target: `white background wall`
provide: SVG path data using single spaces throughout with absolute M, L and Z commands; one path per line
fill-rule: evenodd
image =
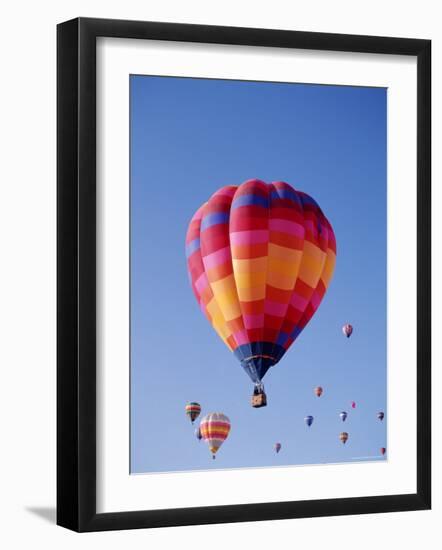
M 440 393 L 441 381 L 441 286 L 441 224 L 438 214 L 441 209 L 441 178 L 442 16 L 438 0 L 400 1 L 371 0 L 367 2 L 340 0 L 275 0 L 263 3 L 247 0 L 224 0 L 218 3 L 199 0 L 169 0 L 144 2 L 132 0 L 68 0 L 57 2 L 29 1 L 4 4 L 1 11 L 0 160 L 0 462 L 0 545 L 5 548 L 95 548 L 97 544 L 112 548 L 206 548 L 214 550 L 228 546 L 252 545 L 257 549 L 271 547 L 334 548 L 408 548 L 424 546 L 437 547 L 442 519 L 442 494 L 441 490 L 442 442 Z M 429 38 L 433 40 L 433 262 L 434 268 L 433 367 L 433 511 L 423 512 L 222 525 L 77 535 L 55 526 L 55 123 L 55 24 L 77 16 L 101 17 L 276 28 L 315 31 Z

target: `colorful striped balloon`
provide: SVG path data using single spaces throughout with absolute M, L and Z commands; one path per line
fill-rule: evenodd
M 267 184 L 254 178 L 238 186 L 226 186 L 217 191 L 194 215 L 187 230 L 186 247 L 188 270 L 193 290 L 200 307 L 220 337 L 234 353 L 253 382 L 258 386 L 270 367 L 278 363 L 315 313 L 325 294 L 334 270 L 336 254 L 336 243 L 333 229 L 317 204 L 311 197 L 283 182 Z
M 191 402 L 186 405 L 185 410 L 186 414 L 190 419 L 193 424 L 195 420 L 199 415 L 201 411 L 201 407 L 199 403 L 193 402 Z
M 210 413 L 201 420 L 200 427 L 200 432 L 203 440 L 206 441 L 212 454 L 212 458 L 215 459 L 215 455 L 222 444 L 225 441 L 229 434 L 231 426 L 229 418 L 222 413 Z

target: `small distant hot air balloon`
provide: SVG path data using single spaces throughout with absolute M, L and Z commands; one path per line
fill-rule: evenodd
M 356 407 L 356 402 L 354 401 L 351 402 L 351 406 L 354 410 Z
M 310 427 L 312 425 L 314 418 L 313 416 L 309 415 L 305 417 L 304 420 L 307 426 Z
M 215 455 L 229 434 L 231 426 L 229 418 L 222 413 L 210 413 L 201 420 L 200 427 L 201 435 L 203 440 L 206 441 L 212 454 L 212 458 L 215 459 Z
M 381 421 L 383 420 L 385 415 L 384 416 L 384 412 L 381 411 L 377 413 L 377 418 Z
M 385 455 L 386 451 L 386 448 L 385 447 L 381 447 L 381 448 L 380 450 L 382 455 Z
M 339 414 L 339 415 L 342 421 L 345 422 L 346 419 L 348 415 L 347 412 L 343 411 Z
M 347 432 L 342 432 L 339 437 L 340 440 L 344 445 L 348 439 L 349 436 Z
M 185 410 L 186 414 L 190 419 L 192 423 L 192 424 L 199 415 L 201 411 L 201 407 L 199 403 L 194 402 L 190 402 L 186 405 Z
M 323 392 L 323 388 L 319 386 L 317 386 L 314 390 L 316 396 L 319 397 L 321 396 Z
M 343 334 L 348 338 L 350 337 L 353 331 L 353 328 L 351 324 L 345 324 L 342 328 Z
M 202 436 L 200 428 L 198 428 L 200 427 L 196 428 L 194 434 L 195 432 L 195 437 L 199 440 L 203 439 L 202 438 Z
M 276 444 L 275 442 L 274 448 L 276 453 L 279 453 L 281 449 L 281 443 L 277 442 Z

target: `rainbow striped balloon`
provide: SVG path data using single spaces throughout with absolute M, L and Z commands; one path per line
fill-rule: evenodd
M 210 413 L 201 420 L 200 427 L 200 432 L 203 440 L 206 441 L 212 454 L 213 458 L 222 444 L 227 438 L 229 434 L 231 426 L 229 418 L 222 413 Z
M 185 409 L 186 414 L 192 422 L 192 424 L 195 420 L 199 415 L 201 411 L 201 407 L 199 403 L 193 402 L 189 402 L 191 403 L 186 404 Z
M 258 385 L 270 367 L 278 363 L 315 313 L 328 287 L 334 270 L 336 254 L 336 243 L 333 229 L 317 204 L 311 197 L 283 182 L 267 183 L 254 179 L 237 186 L 227 186 L 220 189 L 196 212 L 189 225 L 186 240 L 186 252 L 189 275 L 194 293 L 201 309 L 224 342 L 234 353 L 254 383 Z

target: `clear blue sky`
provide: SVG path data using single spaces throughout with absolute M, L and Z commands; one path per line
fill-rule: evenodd
M 386 402 L 386 89 L 131 76 L 131 472 L 173 471 L 352 461 L 363 456 L 378 460 L 380 447 L 386 446 L 386 423 L 388 415 Z M 264 380 L 269 406 L 255 410 L 248 404 L 253 386 L 237 360 L 219 338 L 200 311 L 187 279 L 184 238 L 189 221 L 196 209 L 224 184 L 239 184 L 252 177 L 266 181 L 282 180 L 313 196 L 331 222 L 337 239 L 337 268 L 321 307 L 279 364 L 269 370 Z M 233 429 L 214 462 L 205 443 L 194 438 L 194 428 L 183 412 L 188 400 L 202 404 L 202 413 L 223 412 L 230 417 Z M 341 333 L 343 323 L 354 324 L 354 335 L 348 340 Z M 311 428 L 306 428 L 303 417 L 310 414 L 316 418 Z M 341 430 L 350 433 L 345 446 L 338 441 Z M 318 400 L 312 389 L 321 384 L 325 393 Z M 339 419 L 339 411 L 346 410 L 350 414 L 344 424 Z M 375 418 L 379 409 L 387 413 L 383 424 Z M 283 450 L 276 456 L 272 444 L 281 441 Z M 350 402 L 357 401 L 357 409 L 351 409 Z

